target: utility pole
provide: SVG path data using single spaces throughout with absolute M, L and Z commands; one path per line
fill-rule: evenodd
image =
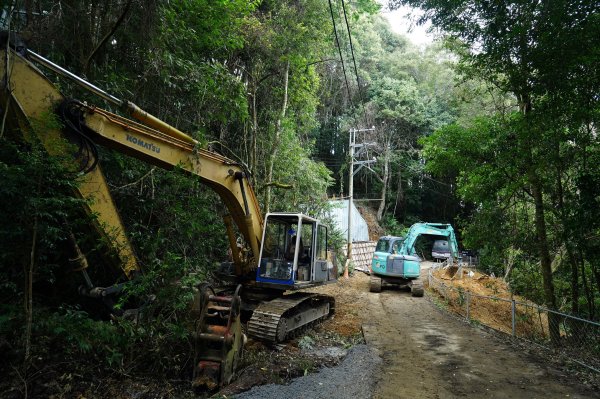
M 350 157 L 349 180 L 349 189 L 348 212 L 348 227 L 347 250 L 347 258 L 344 270 L 343 278 L 349 278 L 349 265 L 352 260 L 352 219 L 353 197 L 353 185 L 354 163 L 354 151 L 355 133 L 355 129 L 350 129 L 349 136 L 349 153 Z
M 349 134 L 349 153 L 350 157 L 349 180 L 349 190 L 348 213 L 348 227 L 347 250 L 347 258 L 344 270 L 344 278 L 349 278 L 349 265 L 352 260 L 352 226 L 353 194 L 353 176 L 366 164 L 374 162 L 376 160 L 360 161 L 354 161 L 355 147 L 362 147 L 364 144 L 356 144 L 356 132 L 375 131 L 374 125 L 372 128 L 366 129 L 350 129 Z M 361 164 L 358 170 L 354 171 L 354 164 Z

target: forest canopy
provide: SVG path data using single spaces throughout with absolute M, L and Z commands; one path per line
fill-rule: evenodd
M 350 169 L 349 132 L 359 128 L 357 160 L 371 161 L 354 176 L 354 199 L 373 210 L 388 234 L 401 235 L 417 221 L 453 223 L 464 248 L 478 253 L 484 271 L 506 278 L 514 292 L 548 307 L 592 320 L 600 320 L 600 148 L 598 129 L 600 114 L 600 12 L 596 1 L 391 0 L 384 6 L 375 1 L 269 0 L 190 0 L 10 1 L 1 7 L 0 28 L 18 34 L 27 47 L 120 98 L 127 99 L 194 138 L 204 147 L 239 162 L 248 172 L 263 212 L 294 211 L 325 219 L 331 198 L 347 198 Z M 14 142 L 3 120 L 0 135 L 0 203 L 9 205 L 0 208 L 0 348 L 9 347 L 4 369 L 19 362 L 36 370 L 35 357 L 52 356 L 50 348 L 61 347 L 83 364 L 95 363 L 112 372 L 161 372 L 177 377 L 189 371 L 191 337 L 183 321 L 193 295 L 191 287 L 209 279 L 228 254 L 229 241 L 222 217 L 223 204 L 215 193 L 179 170 L 167 171 L 100 146 L 99 159 L 144 274 L 134 285 L 107 264 L 107 243 L 89 233 L 90 216 L 80 210 L 84 204 L 70 195 L 78 179 L 61 158 L 47 154 L 39 143 Z M 95 281 L 124 283 L 126 293 L 116 307 L 151 296 L 153 319 L 144 327 L 128 322 L 97 323 L 110 317 L 105 310 L 78 297 L 77 288 L 82 282 L 68 257 L 72 239 L 77 239 L 93 267 L 89 274 Z M 404 6 L 419 7 L 438 35 L 430 46 L 418 46 L 395 32 L 380 11 Z M 119 113 L 118 108 L 48 71 L 47 76 L 66 96 Z M 60 123 L 49 115 L 36 129 L 43 130 Z M 345 239 L 335 230 L 330 245 L 339 250 Z

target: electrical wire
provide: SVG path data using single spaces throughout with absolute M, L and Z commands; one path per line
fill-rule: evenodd
M 365 108 L 365 104 L 363 92 L 361 88 L 355 54 L 354 52 L 352 38 L 351 30 L 347 16 L 345 4 L 345 0 L 341 0 L 344 18 L 346 25 L 349 40 L 349 44 L 357 83 L 357 87 L 362 106 L 363 114 L 365 121 L 365 127 L 368 123 Z M 421 171 L 417 170 L 416 169 L 405 164 L 404 167 L 418 174 L 424 178 L 445 186 L 452 187 L 452 185 L 439 181 L 433 178 L 428 176 Z M 330 10 L 332 14 L 332 20 L 333 18 L 333 12 L 331 6 L 331 0 L 329 0 L 330 6 Z M 336 40 L 338 44 L 338 50 L 339 48 L 339 41 L 337 38 L 337 31 L 336 33 Z M 335 28 L 335 22 L 334 24 L 334 30 Z M 340 51 L 340 57 L 341 55 L 341 49 Z
M 348 98 L 351 105 L 353 107 L 351 94 L 346 72 L 345 68 L 345 64 L 343 58 L 340 44 L 335 21 L 332 4 L 331 0 L 328 0 L 329 4 L 330 12 L 332 20 L 336 42 L 338 50 L 340 56 L 340 60 L 342 65 L 343 73 L 348 94 Z
M 427 175 L 421 170 L 419 170 L 405 163 L 403 163 L 399 162 L 401 166 L 402 166 L 406 169 L 410 170 L 418 174 L 422 177 L 429 180 L 448 187 L 452 187 L 452 185 L 435 179 Z
M 355 72 L 357 84 L 357 87 L 362 106 L 363 116 L 365 120 L 365 126 L 367 126 L 368 122 L 365 109 L 365 102 L 362 90 L 361 89 L 356 61 L 356 58 L 354 52 L 351 31 L 346 12 L 345 1 L 341 0 L 343 12 L 349 39 L 349 43 Z

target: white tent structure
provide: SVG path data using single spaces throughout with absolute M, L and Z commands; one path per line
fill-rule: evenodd
M 330 212 L 330 215 L 335 224 L 335 227 L 342 232 L 342 233 L 346 238 L 348 235 L 348 212 L 349 200 L 333 200 L 329 201 L 333 208 Z M 367 223 L 363 218 L 354 204 L 352 204 L 352 242 L 363 241 L 369 241 L 369 235 Z
M 377 242 L 369 241 L 368 225 L 356 207 L 352 203 L 352 257 L 355 270 L 360 270 L 369 274 L 373 253 Z M 344 237 L 348 237 L 348 212 L 349 200 L 331 200 L 332 208 L 330 215 L 337 229 L 343 233 Z

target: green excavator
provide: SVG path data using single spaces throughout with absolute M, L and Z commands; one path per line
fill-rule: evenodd
M 410 288 L 413 297 L 422 297 L 424 293 L 423 286 L 420 276 L 420 265 L 421 259 L 418 255 L 415 246 L 417 240 L 421 235 L 446 240 L 450 250 L 449 265 L 459 260 L 459 254 L 458 245 L 453 228 L 450 224 L 432 223 L 416 223 L 411 226 L 405 237 L 389 236 L 384 236 L 379 239 L 372 260 L 370 287 L 370 292 L 380 292 L 386 284 Z

